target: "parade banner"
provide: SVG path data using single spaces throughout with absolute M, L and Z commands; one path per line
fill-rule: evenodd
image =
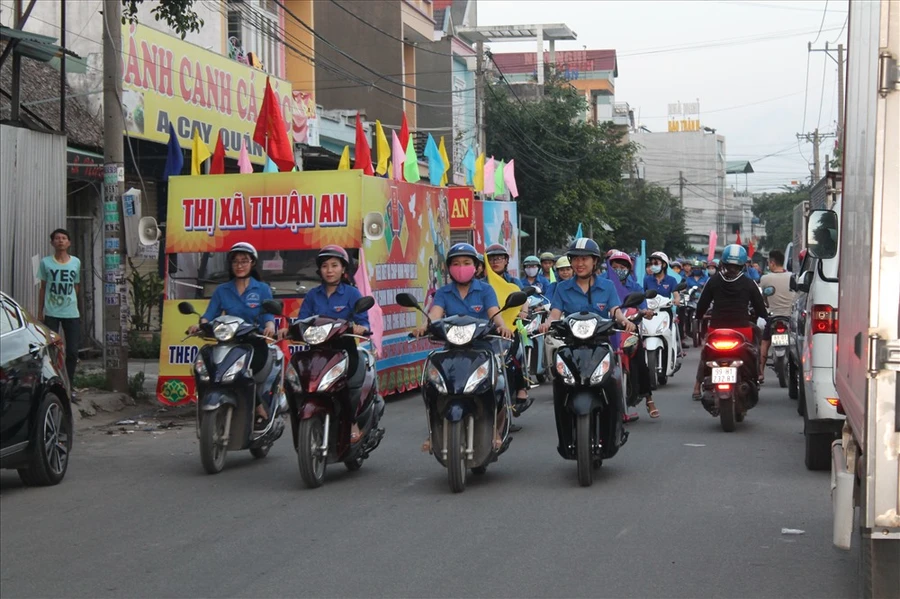
M 195 128 L 209 148 L 214 148 L 221 130 L 226 156 L 238 159 L 242 140 L 246 140 L 251 162 L 265 164 L 265 149 L 253 142 L 252 138 L 265 88 L 266 73 L 143 25 L 126 23 L 122 27 L 123 108 L 128 135 L 164 144 L 168 142 L 170 121 L 183 148 L 189 149 Z M 293 105 L 292 88 L 289 82 L 271 77 L 271 83 L 283 115 L 287 132 L 292 132 Z
M 482 205 L 484 240 L 485 247 L 495 243 L 500 243 L 509 250 L 510 260 L 508 269 L 511 276 L 518 277 L 520 260 L 520 245 L 516 202 L 506 201 L 483 201 Z
M 252 243 L 259 251 L 319 248 L 328 244 L 337 244 L 347 248 L 359 248 L 362 235 L 362 171 L 316 171 L 305 172 L 268 173 L 171 177 L 169 185 L 166 253 L 209 252 L 223 252 L 239 241 Z
M 464 187 L 451 187 L 447 189 L 449 218 L 450 226 L 451 230 L 473 230 L 475 226 L 474 195 L 472 188 Z

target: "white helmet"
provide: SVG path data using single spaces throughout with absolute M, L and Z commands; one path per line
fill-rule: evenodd
M 254 262 L 258 261 L 258 252 L 252 244 L 245 242 L 238 242 L 233 245 L 229 251 L 227 257 L 229 263 L 235 253 L 244 253 L 249 254 L 251 258 Z
M 656 258 L 664 262 L 668 267 L 670 263 L 668 256 L 664 252 L 658 251 L 651 254 L 649 258 Z

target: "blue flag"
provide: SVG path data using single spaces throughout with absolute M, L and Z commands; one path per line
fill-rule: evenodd
M 575 239 L 583 238 L 583 234 L 582 223 L 579 223 L 577 231 L 575 235 Z
M 439 150 L 431 134 L 429 132 L 423 156 L 427 159 L 429 172 L 429 181 L 432 186 L 440 186 L 444 171 L 444 163 Z
M 176 176 L 180 175 L 183 168 L 184 162 L 183 152 L 171 121 L 168 126 L 170 135 L 167 147 L 167 157 L 162 177 L 162 181 L 168 181 L 170 176 Z
M 275 173 L 279 172 L 277 165 L 268 157 L 266 164 L 263 170 L 264 173 Z
M 470 186 L 474 186 L 474 178 L 476 167 L 476 156 L 471 146 L 469 146 L 462 162 L 466 175 L 466 185 Z
M 641 239 L 641 251 L 635 262 L 635 277 L 638 282 L 642 282 L 646 274 L 646 241 Z

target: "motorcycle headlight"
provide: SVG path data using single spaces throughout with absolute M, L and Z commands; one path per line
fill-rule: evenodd
M 461 326 L 449 326 L 446 333 L 446 338 L 449 343 L 456 345 L 464 345 L 471 342 L 478 325 L 472 322 L 472 324 Z
M 609 371 L 611 367 L 611 357 L 608 353 L 602 360 L 591 376 L 590 381 L 591 384 L 597 384 L 601 382 L 603 378 Z
M 203 357 L 199 353 L 197 359 L 194 364 L 194 373 L 201 381 L 206 382 L 210 380 L 210 377 Z
M 323 325 L 307 327 L 303 332 L 302 335 L 304 342 L 310 345 L 316 345 L 323 342 L 331 331 L 333 327 L 333 323 Z
M 226 342 L 233 338 L 238 328 L 239 323 L 235 321 L 230 322 L 220 322 L 216 324 L 213 330 L 214 337 L 219 341 Z
M 446 386 L 440 373 L 434 364 L 430 363 L 426 366 L 425 375 L 428 381 L 436 387 L 439 393 L 447 395 L 448 393 Z
M 569 324 L 573 335 L 577 338 L 582 339 L 588 339 L 593 336 L 598 323 L 596 318 L 588 320 L 570 320 Z
M 464 389 L 465 394 L 473 393 L 480 383 L 482 383 L 488 376 L 490 373 L 489 361 L 485 361 L 474 370 L 468 379 Z
M 669 327 L 669 322 L 668 318 L 663 318 L 657 327 L 656 332 L 653 334 L 659 335 L 665 332 Z
M 653 310 L 657 310 L 659 307 L 659 300 L 655 298 L 651 298 L 646 300 L 647 305 L 648 309 Z
M 227 369 L 222 378 L 222 382 L 229 383 L 227 382 L 232 382 L 237 375 L 242 372 L 246 364 L 247 354 L 245 353 L 239 358 Z
M 556 360 L 556 368 L 557 372 L 563 379 L 564 383 L 572 385 L 576 384 L 574 376 L 569 369 L 561 357 L 557 353 Z
M 339 377 L 345 373 L 348 364 L 348 360 L 345 356 L 336 364 L 329 369 L 323 377 L 318 387 L 317 391 L 322 392 L 326 391 Z M 315 327 L 319 329 L 324 327 Z

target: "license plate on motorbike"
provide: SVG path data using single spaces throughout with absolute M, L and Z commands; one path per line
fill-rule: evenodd
M 731 367 L 718 367 L 712 369 L 712 384 L 727 383 L 737 383 L 737 368 Z
M 787 334 L 773 334 L 771 338 L 772 345 L 779 346 L 788 345 L 789 339 Z

